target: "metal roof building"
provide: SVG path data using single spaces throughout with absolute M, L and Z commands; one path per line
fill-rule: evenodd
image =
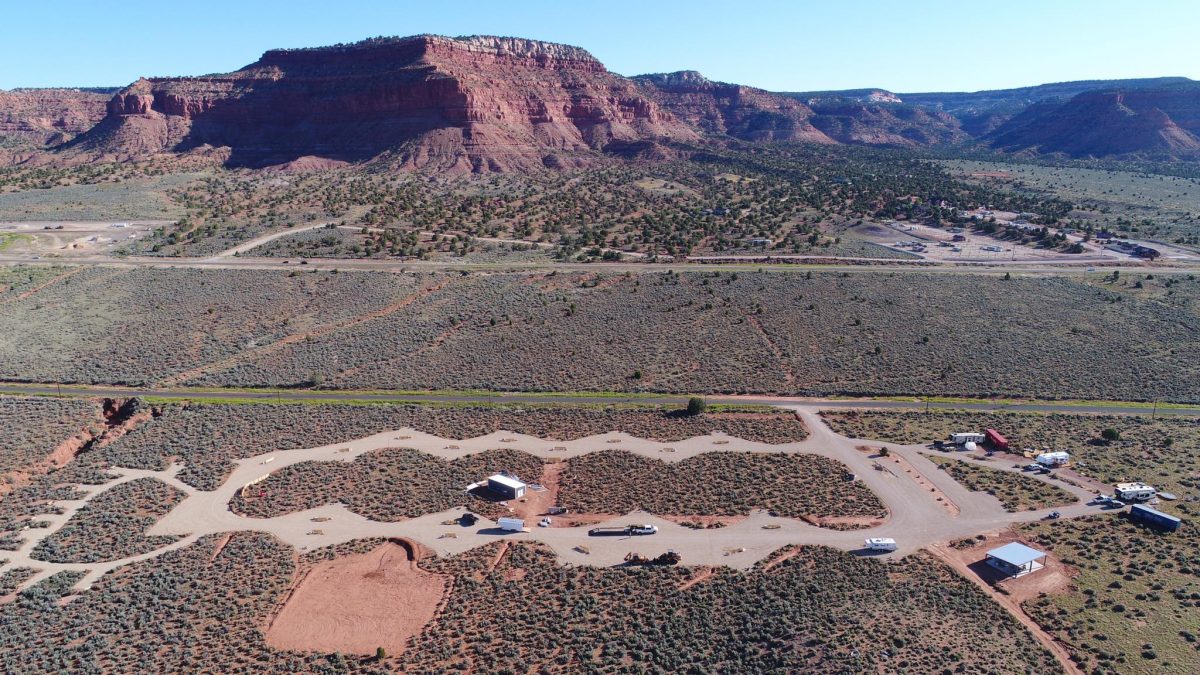
M 1044 568 L 1043 560 L 1048 554 L 1016 542 L 1012 542 L 1003 546 L 988 551 L 986 555 L 987 563 L 1011 576 L 1021 576 Z
M 506 499 L 518 499 L 524 496 L 527 486 L 527 484 L 513 477 L 502 474 L 496 474 L 489 477 L 487 480 L 489 490 L 502 496 Z

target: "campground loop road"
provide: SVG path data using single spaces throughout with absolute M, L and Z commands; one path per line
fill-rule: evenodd
M 1037 476 L 1072 493 L 1078 501 L 1068 506 L 1010 513 L 992 495 L 967 490 L 925 456 L 930 451 L 922 446 L 886 445 L 905 462 L 888 471 L 875 469 L 881 459 L 858 449 L 881 442 L 838 435 L 819 417 L 819 406 L 789 406 L 810 429 L 804 441 L 774 445 L 736 439 L 719 433 L 664 444 L 615 431 L 564 442 L 501 431 L 470 439 L 448 439 L 410 429 L 387 431 L 354 440 L 313 448 L 275 451 L 239 460 L 227 479 L 214 491 L 200 491 L 177 480 L 178 464 L 157 472 L 116 467 L 111 482 L 96 486 L 80 486 L 84 499 L 50 503 L 64 511 L 59 515 L 32 516 L 50 526 L 26 530 L 26 540 L 16 551 L 6 552 L 0 572 L 23 567 L 37 570 L 21 589 L 59 572 L 84 572 L 75 588 L 83 590 L 114 569 L 190 545 L 202 536 L 242 531 L 267 532 L 302 552 L 358 539 L 404 537 L 415 541 L 445 557 L 497 541 L 536 540 L 550 547 L 564 563 L 594 566 L 620 565 L 630 551 L 653 556 L 669 549 L 679 551 L 685 565 L 723 565 L 746 570 L 787 544 L 820 545 L 861 552 L 864 537 L 892 537 L 899 543 L 898 555 L 906 555 L 935 544 L 1038 520 L 1054 509 L 1067 518 L 1103 512 L 1085 502 L 1093 496 L 1090 490 Z M 230 502 L 241 489 L 299 462 L 348 462 L 365 453 L 386 448 L 412 448 L 443 459 L 452 459 L 498 447 L 512 447 L 543 458 L 566 458 L 616 447 L 624 450 L 670 463 L 711 451 L 763 452 L 822 455 L 842 463 L 886 504 L 890 516 L 880 525 L 860 530 L 833 530 L 755 510 L 747 519 L 719 529 L 694 530 L 651 514 L 635 512 L 611 518 L 600 525 L 646 522 L 659 526 L 659 534 L 643 537 L 589 537 L 589 526 L 536 528 L 524 533 L 503 532 L 494 521 L 483 519 L 471 527 L 447 523 L 463 513 L 463 507 L 394 522 L 373 521 L 335 503 L 271 518 L 244 517 L 230 510 Z M 32 558 L 36 544 L 61 529 L 89 500 L 119 484 L 141 477 L 154 477 L 185 492 L 185 498 L 147 531 L 149 535 L 178 535 L 180 540 L 146 554 L 96 563 L 51 563 Z M 1001 471 L 1018 471 L 998 462 L 985 464 Z
M 0 382 L 0 395 L 87 397 L 114 398 L 143 397 L 175 399 L 235 399 L 271 402 L 366 402 L 482 404 L 542 404 L 546 405 L 613 404 L 686 405 L 690 394 L 636 395 L 601 395 L 510 392 L 405 392 L 297 389 L 273 391 L 205 388 L 133 387 L 100 385 Z M 1200 416 L 1200 406 L 1163 405 L 1156 408 L 1146 403 L 1094 402 L 1071 403 L 1048 401 L 933 401 L 860 398 L 836 398 L 832 399 L 757 395 L 706 395 L 708 404 L 783 406 L 796 405 L 829 409 L 936 410 L 994 411 L 1131 415 L 1162 415 Z

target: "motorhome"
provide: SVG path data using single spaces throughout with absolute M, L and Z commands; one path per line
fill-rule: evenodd
M 877 551 L 893 551 L 897 550 L 897 545 L 894 539 L 890 538 L 867 538 L 864 542 L 866 550 Z
M 1151 486 L 1138 482 L 1131 483 L 1120 483 L 1115 486 L 1115 493 L 1117 498 L 1127 501 L 1143 501 L 1151 499 L 1156 496 L 1157 490 Z

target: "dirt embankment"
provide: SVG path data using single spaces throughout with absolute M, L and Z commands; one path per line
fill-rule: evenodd
M 434 618 L 448 587 L 447 577 L 422 571 L 418 566 L 419 546 L 398 540 L 384 543 L 368 553 L 344 557 L 318 564 L 310 570 L 297 586 L 265 632 L 267 644 L 278 649 L 371 655 L 381 646 L 392 656 L 402 653 L 410 639 L 421 631 Z
M 95 420 L 58 444 L 42 459 L 24 468 L 8 472 L 0 478 L 0 497 L 19 487 L 26 485 L 36 477 L 66 466 L 80 454 L 107 445 L 144 423 L 151 418 L 151 410 L 142 410 L 137 399 L 105 399 L 98 408 Z

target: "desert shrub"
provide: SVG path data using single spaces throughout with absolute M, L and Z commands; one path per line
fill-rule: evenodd
M 114 560 L 152 551 L 177 540 L 179 536 L 145 536 L 144 532 L 186 497 L 183 492 L 154 478 L 143 478 L 127 482 L 112 488 L 92 499 L 77 512 L 63 527 L 39 542 L 31 554 L 34 559 L 62 563 L 82 563 Z
M 90 426 L 103 427 L 103 421 L 100 415 L 100 406 L 90 400 L 37 397 L 22 397 L 0 396 L 0 426 L 5 430 L 0 436 L 0 473 L 29 468 L 34 463 L 45 458 L 61 443 L 74 435 L 86 432 Z
M 1059 487 L 1025 474 L 983 467 L 960 460 L 930 455 L 931 460 L 969 490 L 986 492 L 996 497 L 1007 511 L 1033 510 L 1070 504 L 1078 501 L 1073 494 Z
M 546 438 L 566 440 L 618 430 L 649 439 L 672 441 L 719 431 L 750 440 L 779 444 L 801 440 L 807 435 L 802 423 L 791 414 L 726 412 L 691 418 L 673 415 L 663 408 L 633 408 L 597 406 L 559 407 L 516 406 L 302 405 L 179 404 L 160 407 L 154 419 L 101 450 L 106 461 L 126 467 L 164 469 L 169 458 L 177 458 L 185 464 L 180 479 L 201 489 L 215 489 L 232 466 L 232 460 L 273 451 L 319 446 L 357 438 L 390 429 L 409 427 L 448 438 L 468 438 L 504 430 Z
M 1159 669 L 1132 657 L 1147 649 L 1157 654 L 1161 666 L 1189 673 L 1200 660 L 1195 643 L 1186 636 L 1195 632 L 1195 616 L 1200 607 L 1200 533 L 1188 523 L 1170 535 L 1120 516 L 1098 516 L 1026 525 L 1019 531 L 1030 542 L 1057 555 L 1073 572 L 1070 586 L 1057 593 L 1044 594 L 1023 603 L 1026 611 L 1050 633 L 1068 647 L 1079 664 L 1086 672 L 1147 672 Z
M 496 553 L 490 546 L 429 564 L 436 571 L 456 574 L 454 590 L 441 615 L 395 663 L 398 670 L 426 672 L 478 669 L 490 672 L 521 671 L 536 662 L 542 672 L 808 672 L 853 673 L 880 670 L 971 673 L 1057 670 L 1053 657 L 1000 608 L 971 584 L 926 555 L 909 556 L 893 567 L 825 548 L 808 548 L 764 572 L 764 565 L 745 573 L 719 567 L 710 578 L 681 592 L 678 588 L 693 572 L 685 568 L 611 569 L 559 566 L 548 549 L 535 545 L 513 546 L 498 568 L 486 572 Z M 520 581 L 505 580 L 515 568 L 525 571 Z
M 902 443 L 916 443 L 947 436 L 954 431 L 996 428 L 1006 435 L 1014 451 L 1019 452 L 1024 448 L 1064 450 L 1071 453 L 1073 470 L 1107 484 L 1129 481 L 1143 481 L 1165 490 L 1186 493 L 1200 487 L 1200 418 L 1184 416 L 1160 416 L 1156 420 L 1143 415 L 1038 414 L 1034 413 L 935 411 L 929 413 L 869 411 L 839 412 L 826 411 L 821 414 L 834 430 L 845 435 Z M 1110 442 L 1101 441 L 1102 430 L 1120 427 L 1122 439 Z M 1184 502 L 1180 508 L 1195 509 Z
M 672 464 L 625 451 L 605 450 L 571 458 L 560 476 L 559 499 L 561 504 L 577 512 L 624 513 L 637 509 L 663 515 L 744 515 L 756 508 L 766 509 L 784 517 L 886 517 L 887 510 L 876 495 L 858 481 L 851 481 L 848 469 L 838 462 L 817 455 L 737 452 L 707 452 Z
M 331 388 L 660 391 L 1018 396 L 1195 401 L 1200 385 L 1190 365 L 1200 357 L 1200 345 L 1191 337 L 1200 326 L 1200 315 L 1154 299 L 1131 296 L 1114 303 L 1113 292 L 1079 280 L 1041 276 L 1003 280 L 984 275 L 942 275 L 915 273 L 801 274 L 690 272 L 681 274 L 578 272 L 544 275 L 517 273 L 466 274 L 298 273 L 268 270 L 84 270 L 25 299 L 8 302 L 0 316 L 0 331 L 13 338 L 0 346 L 0 377 L 59 381 L 141 383 L 163 380 L 210 385 L 306 385 L 315 373 Z M 1200 283 L 1185 280 L 1171 289 L 1178 296 L 1200 296 Z M 1091 366 L 1095 354 L 1120 353 L 1102 369 Z
M 456 506 L 467 506 L 486 515 L 508 514 L 507 509 L 466 493 L 465 486 L 500 471 L 508 471 L 532 482 L 541 475 L 543 461 L 529 454 L 513 450 L 491 450 L 448 461 L 411 449 L 386 449 L 361 455 L 352 462 L 304 462 L 285 467 L 236 497 L 230 505 L 237 512 L 256 517 L 272 517 L 340 501 L 353 511 L 374 520 L 391 521 L 443 511 Z

